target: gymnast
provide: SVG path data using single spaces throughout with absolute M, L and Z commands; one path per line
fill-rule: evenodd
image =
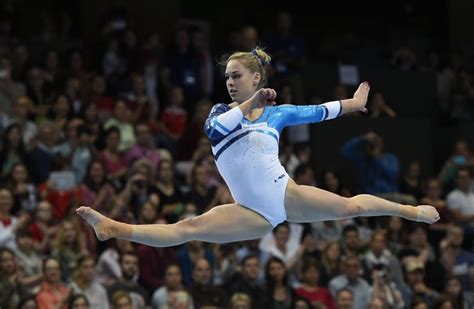
M 415 206 L 398 204 L 372 195 L 362 194 L 347 198 L 315 187 L 298 185 L 287 174 L 278 157 L 279 137 L 284 127 L 330 120 L 347 113 L 365 111 L 370 86 L 368 82 L 361 83 L 351 99 L 329 102 L 319 105 L 296 106 L 292 105 L 274 105 L 277 94 L 272 88 L 265 88 L 268 75 L 267 67 L 271 59 L 269 55 L 259 47 L 249 52 L 236 52 L 229 56 L 224 63 L 226 67 L 225 73 L 227 89 L 233 103 L 214 105 L 206 121 L 204 130 L 212 144 L 212 151 L 219 171 L 231 191 L 235 203 L 217 206 L 202 215 L 185 219 L 173 224 L 132 225 L 113 220 L 88 207 L 82 206 L 75 211 L 94 229 L 99 240 L 118 238 L 157 247 L 175 246 L 193 240 L 217 243 L 223 243 L 260 238 L 272 230 L 275 226 L 284 221 L 299 223 L 345 219 L 360 216 L 398 216 L 406 219 L 430 224 L 439 220 L 439 215 L 435 208 L 427 205 Z

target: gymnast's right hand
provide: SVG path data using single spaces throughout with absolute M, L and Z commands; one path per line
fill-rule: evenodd
M 267 105 L 275 105 L 276 103 L 275 101 L 277 94 L 275 90 L 271 88 L 262 88 L 255 92 L 253 96 L 251 97 L 252 105 L 253 108 L 262 108 Z

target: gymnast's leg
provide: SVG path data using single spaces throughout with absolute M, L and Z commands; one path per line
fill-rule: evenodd
M 236 204 L 227 204 L 218 206 L 199 216 L 183 220 L 173 224 L 132 225 L 115 221 L 88 207 L 79 207 L 76 211 L 85 221 L 93 227 L 99 240 L 106 240 L 110 238 L 119 238 L 152 246 L 159 247 L 164 247 L 173 246 L 193 240 L 198 240 L 207 242 L 222 243 L 259 238 L 270 232 L 273 228 L 269 222 L 257 213 L 251 210 Z
M 315 187 L 307 186 L 297 185 L 290 179 L 286 190 L 285 201 L 285 207 L 289 222 L 312 222 L 328 220 L 334 220 L 350 218 L 360 216 L 398 216 L 409 220 L 428 223 L 433 223 L 439 220 L 439 215 L 434 207 L 425 205 L 421 206 L 402 205 L 372 195 L 364 194 L 359 195 L 349 198 L 342 197 L 336 194 Z

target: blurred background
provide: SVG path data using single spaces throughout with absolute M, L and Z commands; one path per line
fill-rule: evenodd
M 202 308 L 474 308 L 474 152 L 474 18 L 474 1 L 463 0 L 419 2 L 406 0 L 391 3 L 325 2 L 281 1 L 204 3 L 195 1 L 37 1 L 5 0 L 0 3 L 0 308 L 76 308 L 81 305 L 92 308 Z M 234 201 L 218 173 L 202 126 L 213 104 L 229 102 L 221 60 L 235 51 L 250 51 L 258 45 L 271 55 L 269 86 L 277 90 L 279 104 L 309 105 L 350 98 L 361 81 L 371 82 L 367 114 L 357 113 L 324 123 L 287 128 L 280 140 L 280 160 L 296 183 L 315 186 L 348 197 L 365 192 L 400 203 L 434 205 L 442 216 L 435 225 L 413 224 L 398 218 L 378 217 L 309 224 L 283 224 L 260 240 L 227 244 L 189 243 L 171 248 L 153 248 L 120 240 L 98 242 L 92 230 L 74 214 L 77 207 L 85 204 L 117 220 L 136 224 L 169 223 L 201 214 L 217 205 Z

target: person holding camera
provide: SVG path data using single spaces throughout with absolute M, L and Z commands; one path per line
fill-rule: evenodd
M 369 132 L 361 136 L 353 138 L 348 141 L 343 145 L 341 150 L 343 157 L 354 162 L 357 168 L 359 176 L 362 182 L 362 188 L 365 193 L 374 194 L 376 195 L 390 193 L 399 192 L 398 183 L 400 168 L 400 164 L 398 159 L 393 153 L 383 152 L 384 141 L 381 136 L 374 132 Z
M 405 304 L 401 291 L 398 288 L 396 284 L 392 279 L 391 273 L 387 265 L 383 264 L 376 264 L 373 268 L 371 275 L 372 279 L 372 286 L 369 291 L 370 299 L 379 298 L 384 301 L 385 304 L 389 306 L 389 308 L 404 308 Z

